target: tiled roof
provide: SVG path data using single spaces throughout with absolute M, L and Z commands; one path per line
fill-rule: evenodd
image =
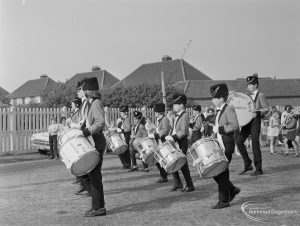
M 186 89 L 185 92 L 188 98 L 195 99 L 204 99 L 211 98 L 210 93 L 210 86 L 220 83 L 226 83 L 230 91 L 234 91 L 247 92 L 246 80 L 237 80 L 217 80 L 187 81 L 185 84 Z M 259 79 L 259 88 L 268 98 L 283 97 L 300 97 L 300 79 Z M 179 83 L 175 85 L 182 88 L 184 84 Z
M 169 83 L 173 84 L 179 81 L 194 80 L 210 80 L 210 78 L 206 75 L 183 60 L 179 59 L 174 59 L 176 60 L 171 60 L 152 63 L 142 65 L 130 74 L 125 78 L 113 86 L 112 88 L 121 87 L 137 86 L 138 85 L 147 83 L 150 84 L 161 84 L 161 73 L 163 70 L 164 74 L 165 84 Z
M 99 71 L 94 71 L 82 73 L 77 73 L 68 81 L 76 84 L 78 84 L 76 83 L 84 78 L 97 77 L 100 89 L 105 89 L 109 88 L 115 84 L 120 80 L 114 76 L 107 71 L 105 70 L 97 70 Z M 102 84 L 103 81 L 103 86 Z
M 0 98 L 1 98 L 6 96 L 10 93 L 1 87 L 0 88 Z
M 45 88 L 47 86 L 56 82 L 51 79 L 52 78 L 47 77 L 45 78 L 41 78 L 33 80 L 30 80 L 25 83 L 18 88 L 10 94 L 9 93 L 8 97 L 13 99 L 18 98 L 31 97 L 40 96 L 40 95 Z

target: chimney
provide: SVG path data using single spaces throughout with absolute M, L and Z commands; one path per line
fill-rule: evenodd
M 173 58 L 167 55 L 164 55 L 162 58 L 163 63 L 165 61 L 171 61 L 172 59 Z
M 40 77 L 42 80 L 44 78 L 48 78 L 47 74 L 41 74 Z
M 100 71 L 102 69 L 98 66 L 93 66 L 92 69 L 93 73 L 95 71 Z

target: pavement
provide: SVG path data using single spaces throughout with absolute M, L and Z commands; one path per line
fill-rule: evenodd
M 72 184 L 75 178 L 66 168 L 60 160 L 51 160 L 46 156 L 35 153 L 13 156 L 0 156 L 0 225 L 64 225 L 68 226 L 81 225 L 194 225 L 299 225 L 300 219 L 300 190 L 299 181 L 300 159 L 290 156 L 270 155 L 268 148 L 263 148 L 263 163 L 264 175 L 252 178 L 249 174 L 241 176 L 237 174 L 243 166 L 242 157 L 235 155 L 230 165 L 230 177 L 232 182 L 242 190 L 232 203 L 230 208 L 212 211 L 209 207 L 217 202 L 217 186 L 213 179 L 201 179 L 196 169 L 192 167 L 191 158 L 188 156 L 189 164 L 196 191 L 190 193 L 170 192 L 173 182 L 172 175 L 169 176 L 169 182 L 162 184 L 156 184 L 159 174 L 155 166 L 150 166 L 150 172 L 146 173 L 140 171 L 129 173 L 121 167 L 119 158 L 111 153 L 105 154 L 102 170 L 106 206 L 108 215 L 94 218 L 87 218 L 83 216 L 85 211 L 90 208 L 91 199 L 85 195 L 77 195 L 73 194 L 78 190 L 78 185 Z M 143 167 L 138 160 L 139 168 Z M 249 151 L 251 158 L 253 153 Z

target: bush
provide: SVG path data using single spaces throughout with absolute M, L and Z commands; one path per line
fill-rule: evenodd
M 126 88 L 118 88 L 111 90 L 106 90 L 101 92 L 104 105 L 108 105 L 112 107 L 118 107 L 124 103 L 130 107 L 142 107 L 144 106 L 149 107 L 153 107 L 157 103 L 163 101 L 162 94 L 161 85 L 156 85 L 145 84 Z M 174 93 L 182 93 L 182 91 L 178 89 L 171 85 L 166 85 L 166 97 L 167 101 L 170 101 Z

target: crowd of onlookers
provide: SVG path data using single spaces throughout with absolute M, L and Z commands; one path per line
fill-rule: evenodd
M 290 105 L 286 105 L 282 113 L 275 107 L 277 106 L 272 106 L 271 110 L 269 113 L 269 118 L 267 130 L 267 137 L 270 143 L 270 154 L 280 153 L 286 156 L 289 155 L 291 150 L 296 153 L 293 155 L 297 157 L 299 156 L 300 140 L 300 112 L 298 112 Z M 282 145 L 282 149 L 276 151 L 276 146 Z

